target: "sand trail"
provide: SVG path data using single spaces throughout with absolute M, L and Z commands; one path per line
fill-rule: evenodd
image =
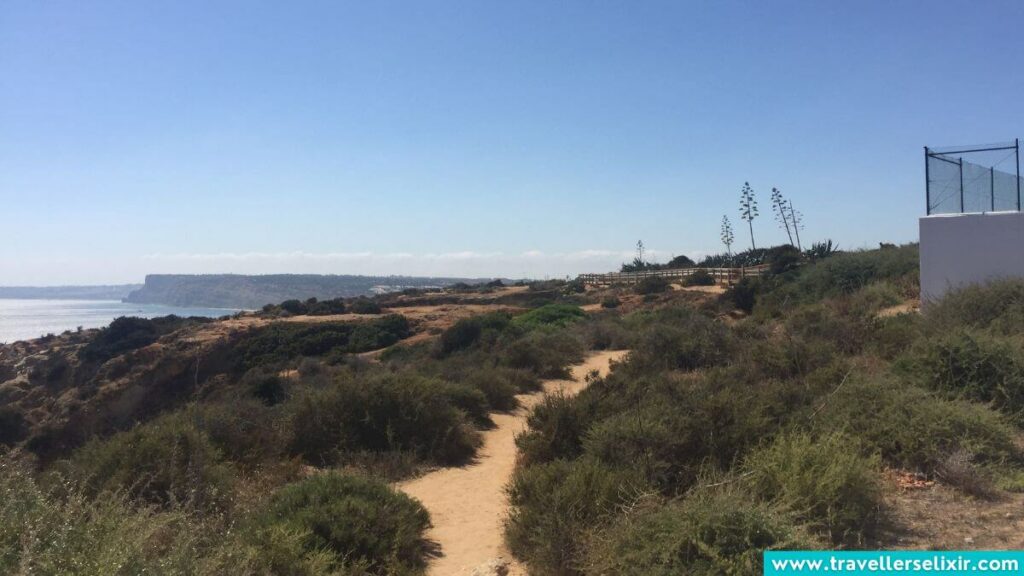
M 427 573 L 438 576 L 469 575 L 477 568 L 500 557 L 509 561 L 509 576 L 525 576 L 525 569 L 513 562 L 503 543 L 502 523 L 507 511 L 505 488 L 513 472 L 516 458 L 515 435 L 524 430 L 529 410 L 542 400 L 544 394 L 561 390 L 571 396 L 586 387 L 585 376 L 593 370 L 606 374 L 612 361 L 620 360 L 627 351 L 603 351 L 590 354 L 583 362 L 572 367 L 572 380 L 550 380 L 543 383 L 543 391 L 518 396 L 522 407 L 513 413 L 492 413 L 495 428 L 482 432 L 483 443 L 474 462 L 464 467 L 441 469 L 399 484 L 398 488 L 421 501 L 430 513 L 434 526 L 426 536 L 440 546 L 440 556 L 432 560 Z

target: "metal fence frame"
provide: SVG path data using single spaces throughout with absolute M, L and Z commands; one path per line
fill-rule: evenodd
M 965 213 L 963 170 L 963 159 L 961 155 L 955 162 L 948 156 L 1005 150 L 1014 150 L 1016 162 L 1016 211 L 1021 211 L 1020 147 L 1019 138 L 1014 140 L 1013 146 L 966 147 L 949 151 L 935 152 L 928 147 L 924 146 L 925 160 L 926 194 L 926 215 L 932 215 L 932 197 L 929 159 L 938 160 L 959 166 L 960 177 L 959 194 L 960 208 L 959 213 Z M 989 168 L 990 172 L 991 206 L 995 212 L 995 166 Z

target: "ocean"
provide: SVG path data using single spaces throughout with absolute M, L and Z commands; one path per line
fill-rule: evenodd
M 87 329 L 107 326 L 114 319 L 121 316 L 135 316 L 149 318 L 168 315 L 216 317 L 233 314 L 239 310 L 212 308 L 188 308 L 148 304 L 125 303 L 117 301 L 21 299 L 0 299 L 0 344 L 40 337 L 50 333 L 58 334 L 66 330 L 74 330 L 80 326 Z

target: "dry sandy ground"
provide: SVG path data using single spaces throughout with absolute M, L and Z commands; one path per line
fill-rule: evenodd
M 901 314 L 916 313 L 920 313 L 920 303 L 916 300 L 912 300 L 906 302 L 882 309 L 877 313 L 877 317 L 882 318 L 897 316 Z
M 518 396 L 523 407 L 512 414 L 492 413 L 495 428 L 483 432 L 483 444 L 474 463 L 464 467 L 442 469 L 397 485 L 400 489 L 420 500 L 430 513 L 434 526 L 426 536 L 440 546 L 440 555 L 431 561 L 427 574 L 440 576 L 469 575 L 478 567 L 497 558 L 512 559 L 503 543 L 502 524 L 507 512 L 505 488 L 514 470 L 516 459 L 515 435 L 525 430 L 528 411 L 543 398 L 543 394 L 559 390 L 571 395 L 586 387 L 585 376 L 595 369 L 606 375 L 612 361 L 621 360 L 626 351 L 607 351 L 592 354 L 582 363 L 572 368 L 572 380 L 552 380 L 544 383 L 544 392 Z M 525 576 L 526 570 L 512 561 L 509 565 L 509 576 Z

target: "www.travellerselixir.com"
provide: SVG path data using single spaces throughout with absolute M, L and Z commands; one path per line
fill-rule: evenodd
M 886 574 L 912 575 L 917 574 L 963 574 L 975 572 L 984 572 L 990 574 L 1024 574 L 1024 551 L 854 551 L 846 552 L 832 551 L 765 551 L 764 556 L 764 575 L 840 573 L 846 575 L 869 574 L 875 575 Z

